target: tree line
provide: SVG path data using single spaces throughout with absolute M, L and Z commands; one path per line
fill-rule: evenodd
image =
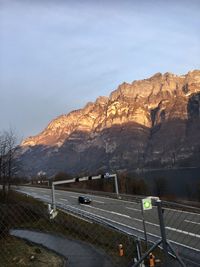
M 55 176 L 48 177 L 47 173 L 43 171 L 38 172 L 34 177 L 26 176 L 22 177 L 18 177 L 17 173 L 20 169 L 19 162 L 17 162 L 17 137 L 13 129 L 8 131 L 0 132 L 0 184 L 2 188 L 3 194 L 5 197 L 10 188 L 11 184 L 17 184 L 30 182 L 33 184 L 38 184 L 51 185 L 52 181 L 65 180 L 69 179 L 74 178 L 70 173 L 60 172 L 54 175 Z M 132 174 L 125 171 L 117 173 L 118 175 L 119 189 L 120 193 L 129 194 L 147 195 L 152 194 L 161 197 L 166 195 L 168 185 L 166 180 L 164 177 L 156 178 L 152 181 L 152 188 L 149 188 L 149 184 L 143 179 L 139 179 Z M 99 179 L 101 180 L 87 181 L 82 183 L 78 183 L 67 185 L 68 187 L 72 187 L 85 189 L 92 190 L 110 192 L 114 192 L 115 188 L 112 179 Z M 191 195 L 189 188 L 186 198 L 191 200 L 195 198 L 200 200 L 200 183 L 198 183 L 195 195 Z M 81 173 L 76 177 L 88 176 L 92 174 L 87 173 Z M 99 171 L 98 173 L 91 175 L 98 175 Z

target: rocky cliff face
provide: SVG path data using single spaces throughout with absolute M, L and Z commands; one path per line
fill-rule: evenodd
M 82 109 L 74 111 L 66 115 L 62 115 L 52 121 L 41 133 L 34 137 L 30 137 L 22 142 L 19 153 L 19 158 L 23 166 L 25 173 L 34 174 L 41 170 L 45 171 L 51 175 L 61 171 L 72 173 L 108 171 L 125 170 L 131 170 L 139 168 L 148 168 L 188 166 L 195 166 L 200 165 L 200 70 L 194 70 L 185 75 L 179 76 L 169 73 L 162 74 L 158 73 L 148 79 L 134 82 L 130 84 L 126 83 L 121 84 L 116 90 L 111 93 L 109 97 L 100 97 L 93 103 L 89 103 Z

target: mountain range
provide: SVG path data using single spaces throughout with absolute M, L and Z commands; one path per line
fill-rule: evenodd
M 130 83 L 123 83 L 107 97 L 98 97 L 95 102 L 90 102 L 83 108 L 58 117 L 52 120 L 44 130 L 36 136 L 32 136 L 24 140 L 18 148 L 17 157 L 20 163 L 22 172 L 27 175 L 34 175 L 43 170 L 49 175 L 54 175 L 59 172 L 65 172 L 71 174 L 93 174 L 101 172 L 130 171 L 145 169 L 166 168 L 195 167 L 200 166 L 200 70 L 194 70 L 180 76 L 170 73 L 158 73 L 147 79 L 134 81 Z

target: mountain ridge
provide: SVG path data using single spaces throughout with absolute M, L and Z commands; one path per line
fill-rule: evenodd
M 134 81 L 131 83 L 123 83 L 107 97 L 103 96 L 97 98 L 95 102 L 88 102 L 85 107 L 60 116 L 50 122 L 46 128 L 39 134 L 33 137 L 29 137 L 22 142 L 20 156 L 26 170 L 30 170 L 30 165 L 26 157 L 31 158 L 34 154 L 36 149 L 41 146 L 46 151 L 43 156 L 48 158 L 43 168 L 48 169 L 49 162 L 54 158 L 57 162 L 64 155 L 70 161 L 68 157 L 70 153 L 74 154 L 74 160 L 71 166 L 66 162 L 65 167 L 55 168 L 51 173 L 59 171 L 59 168 L 63 171 L 67 171 L 74 172 L 74 168 L 80 163 L 82 167 L 79 171 L 87 170 L 91 171 L 102 168 L 109 169 L 127 169 L 154 165 L 163 166 L 175 165 L 184 161 L 188 158 L 195 157 L 199 158 L 200 142 L 197 137 L 200 136 L 200 128 L 199 124 L 200 114 L 200 70 L 193 70 L 184 75 L 179 76 L 168 72 L 164 74 L 158 73 L 147 79 Z M 93 168 L 88 168 L 89 160 L 84 159 L 84 152 L 90 159 L 90 150 L 92 150 L 92 156 L 95 157 L 95 150 L 97 157 Z M 102 165 L 98 163 L 99 152 L 105 164 Z M 123 132 L 126 141 L 124 141 L 118 133 L 119 129 Z M 130 147 L 125 146 L 124 142 L 130 142 Z M 138 160 L 130 160 L 135 156 Z M 34 169 L 42 168 L 41 163 L 40 166 Z M 130 150 L 132 146 L 132 153 Z

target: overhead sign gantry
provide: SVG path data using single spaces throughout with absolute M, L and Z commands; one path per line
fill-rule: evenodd
M 113 174 L 105 173 L 107 174 L 103 174 L 95 176 L 89 176 L 78 178 L 74 178 L 67 180 L 58 181 L 52 182 L 52 204 L 53 210 L 56 210 L 55 190 L 55 185 L 65 184 L 77 182 L 80 182 L 92 180 L 102 179 L 106 178 L 106 179 L 110 178 L 114 178 L 115 186 L 115 192 L 117 195 L 118 197 L 119 193 L 118 184 L 117 174 Z

